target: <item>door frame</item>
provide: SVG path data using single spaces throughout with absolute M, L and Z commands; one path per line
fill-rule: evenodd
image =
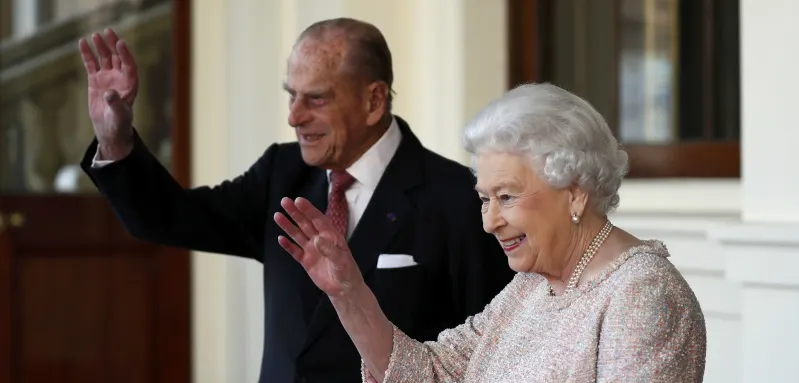
M 191 156 L 192 70 L 192 0 L 173 0 L 172 15 L 172 35 L 173 57 L 172 79 L 174 94 L 172 99 L 173 115 L 173 122 L 171 139 L 172 161 L 172 173 L 176 181 L 185 188 L 191 187 Z M 193 327 L 191 299 L 192 294 L 191 265 L 191 256 L 188 250 L 173 248 L 166 248 L 167 256 L 161 257 L 159 277 L 172 279 L 176 285 L 184 288 L 174 290 L 174 295 L 166 301 L 174 305 L 170 313 L 177 315 L 173 323 L 168 323 L 161 327 L 173 340 L 167 344 L 172 348 L 158 351 L 165 360 L 170 360 L 169 366 L 176 366 L 164 372 L 168 382 L 191 382 L 193 369 L 192 362 L 192 339 Z

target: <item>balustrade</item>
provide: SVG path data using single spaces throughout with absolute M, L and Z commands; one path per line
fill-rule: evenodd
M 170 154 L 171 96 L 171 5 L 169 1 L 57 0 L 39 4 L 49 3 L 54 22 L 39 26 L 27 35 L 14 34 L 0 43 L 0 191 L 7 193 L 92 193 L 96 191 L 77 165 L 93 135 L 86 104 L 87 96 L 86 77 L 77 47 L 77 39 L 109 26 L 114 27 L 136 55 L 141 80 L 138 99 L 134 107 L 136 128 L 149 148 L 169 167 Z M 38 3 L 32 0 L 21 0 L 27 3 Z M 67 13 L 70 4 L 76 7 Z

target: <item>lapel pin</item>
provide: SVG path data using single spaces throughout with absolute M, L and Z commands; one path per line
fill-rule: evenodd
M 397 217 L 396 216 L 394 213 L 388 213 L 387 216 L 388 219 L 393 222 L 396 221 Z

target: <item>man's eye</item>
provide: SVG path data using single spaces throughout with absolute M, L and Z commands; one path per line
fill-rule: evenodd
M 500 195 L 499 197 L 500 201 L 504 202 L 508 202 L 512 200 L 514 198 L 508 195 Z

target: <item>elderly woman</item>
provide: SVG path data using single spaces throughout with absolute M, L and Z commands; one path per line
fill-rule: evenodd
M 517 272 L 515 279 L 480 313 L 459 326 L 441 333 L 435 342 L 417 343 L 388 321 L 362 277 L 343 237 L 336 233 L 328 219 L 306 200 L 284 200 L 282 206 L 298 226 L 279 212 L 275 220 L 295 242 L 281 236 L 278 241 L 303 266 L 320 289 L 327 293 L 343 324 L 362 356 L 364 381 L 387 382 L 586 382 L 593 381 L 702 382 L 705 364 L 706 334 L 703 314 L 693 292 L 669 260 L 667 248 L 660 241 L 639 239 L 610 223 L 607 216 L 619 203 L 618 189 L 627 168 L 627 156 L 612 135 L 604 119 L 586 101 L 550 84 L 519 86 L 488 106 L 466 127 L 463 136 L 467 150 L 473 155 L 477 194 L 481 197 L 484 229 L 495 236 L 506 253 L 510 267 Z

